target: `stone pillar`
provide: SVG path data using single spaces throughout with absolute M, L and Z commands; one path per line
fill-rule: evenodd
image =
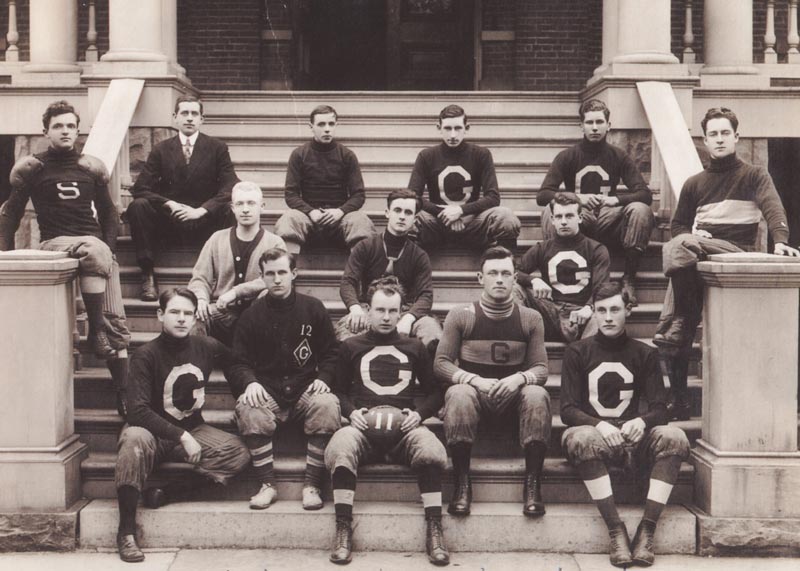
M 703 335 L 703 407 L 702 436 L 692 454 L 695 471 L 695 503 L 702 512 L 699 517 L 700 554 L 743 554 L 800 554 L 800 468 L 797 436 L 798 352 L 798 316 L 800 312 L 800 260 L 766 254 L 741 254 L 711 255 L 708 261 L 698 263 L 698 270 L 706 284 Z
M 603 12 L 602 65 L 595 70 L 582 95 L 584 99 L 595 98 L 603 100 L 612 110 L 612 125 L 618 129 L 649 129 L 648 123 L 636 89 L 636 82 L 651 80 L 668 81 L 676 92 L 685 116 L 691 116 L 691 90 L 697 83 L 697 79 L 689 76 L 689 68 L 671 53 L 671 0 L 603 0 Z
M 138 0 L 134 2 L 127 0 L 109 0 L 109 52 L 102 56 L 101 60 L 105 62 L 156 62 L 167 61 L 162 40 L 163 30 L 163 9 L 161 0 Z
M 4 365 L 0 381 L 0 528 L 0 548 L 17 549 L 39 545 L 40 549 L 74 549 L 77 514 L 71 508 L 81 497 L 80 464 L 87 454 L 87 448 L 74 432 L 74 407 L 72 339 L 74 316 L 75 280 L 78 262 L 64 253 L 21 250 L 0 253 L 0 335 L 6 342 L 0 344 L 0 361 Z
M 700 71 L 702 87 L 769 87 L 769 77 L 760 75 L 753 63 L 753 0 L 738 0 L 734 3 L 727 0 L 704 0 L 704 65 Z
M 55 2 L 48 0 L 30 0 L 29 10 L 30 14 L 30 63 L 23 67 L 25 72 L 44 73 L 79 73 L 81 68 L 77 65 L 78 13 L 76 0 L 62 0 Z

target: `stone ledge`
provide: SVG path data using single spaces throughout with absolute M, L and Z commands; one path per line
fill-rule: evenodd
M 80 500 L 67 510 L 59 512 L 38 512 L 0 513 L 0 552 L 21 551 L 72 551 L 76 549 L 78 536 L 78 515 L 81 509 L 87 505 L 87 500 Z
M 691 508 L 697 517 L 697 555 L 702 556 L 743 556 L 796 557 L 800 556 L 800 518 L 744 518 L 712 517 L 698 508 Z

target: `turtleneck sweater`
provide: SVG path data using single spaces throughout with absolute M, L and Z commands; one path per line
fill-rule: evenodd
M 388 231 L 382 235 L 372 235 L 358 242 L 352 249 L 347 261 L 340 283 L 340 296 L 347 308 L 366 302 L 369 284 L 374 280 L 388 274 L 395 275 L 405 291 L 404 304 L 408 306 L 408 311 L 417 319 L 431 313 L 433 298 L 433 285 L 431 264 L 427 253 L 416 244 L 405 237 L 392 236 Z M 389 257 L 397 251 L 398 258 L 390 263 Z
M 418 154 L 409 182 L 409 189 L 414 190 L 422 200 L 423 210 L 435 216 L 447 205 L 460 205 L 464 215 L 474 215 L 501 204 L 495 168 L 491 152 L 484 147 L 463 141 L 457 147 L 451 148 L 443 142 L 438 145 L 424 149 Z M 428 196 L 424 196 L 427 188 Z
M 236 326 L 233 344 L 234 351 L 245 363 L 237 368 L 236 383 L 230 385 L 237 398 L 251 382 L 259 382 L 282 408 L 294 404 L 313 381 L 318 378 L 331 386 L 335 373 L 337 343 L 329 314 L 319 299 L 294 292 L 282 300 L 269 295 L 256 300 L 242 315 Z
M 744 249 L 754 248 L 760 218 L 763 214 L 774 242 L 788 242 L 789 236 L 786 214 L 772 180 L 766 170 L 743 162 L 734 153 L 718 160 L 712 160 L 705 170 L 689 178 L 684 184 L 671 223 L 672 238 L 684 233 L 694 233 L 696 229 L 707 232 L 714 238 L 728 241 Z
M 416 410 L 423 420 L 435 414 L 442 405 L 443 397 L 441 386 L 433 377 L 432 364 L 428 351 L 418 339 L 398 334 L 396 329 L 386 335 L 370 330 L 364 334 L 348 338 L 340 346 L 334 392 L 339 396 L 342 415 L 348 418 L 352 411 L 358 408 L 388 405 Z
M 205 398 L 205 388 L 213 368 L 221 368 L 230 385 L 236 384 L 235 358 L 227 347 L 212 337 L 196 336 L 177 338 L 163 332 L 158 337 L 140 347 L 131 357 L 126 398 L 128 411 L 127 422 L 133 426 L 140 426 L 148 430 L 156 437 L 175 441 L 179 440 L 184 431 L 189 431 L 203 423 L 202 410 Z
M 514 303 L 513 296 L 504 301 L 497 301 L 492 299 L 484 292 L 482 292 L 479 301 L 481 308 L 488 318 L 497 321 L 507 318 L 510 316 L 513 310 Z
M 668 394 L 661 372 L 658 353 L 655 349 L 634 339 L 629 338 L 625 332 L 614 338 L 607 337 L 600 332 L 596 335 L 567 345 L 563 361 L 561 381 L 561 418 L 567 426 L 589 425 L 594 427 L 603 420 L 619 427 L 632 418 L 641 416 L 647 428 L 668 423 L 668 416 L 666 406 Z M 648 403 L 647 413 L 639 414 L 639 402 L 643 397 Z
M 328 143 L 322 143 L 312 140 L 295 149 L 290 156 L 287 168 L 285 187 L 285 199 L 288 206 L 307 214 L 317 208 L 340 208 L 345 214 L 358 210 L 363 206 L 365 198 L 363 180 L 358 160 L 353 151 L 335 141 Z
M 553 239 L 537 242 L 523 255 L 518 272 L 518 282 L 525 287 L 530 287 L 532 279 L 531 273 L 538 272 L 542 280 L 552 288 L 552 298 L 554 302 L 584 305 L 591 299 L 593 291 L 609 279 L 610 259 L 607 247 L 579 232 L 576 236 L 566 237 L 557 236 Z
M 624 206 L 632 202 L 652 203 L 652 194 L 645 181 L 631 157 L 622 149 L 610 144 L 604 139 L 598 142 L 592 142 L 584 138 L 581 142 L 560 152 L 553 161 L 543 182 L 536 196 L 537 204 L 541 206 L 548 205 L 563 183 L 564 191 L 582 194 L 606 194 L 617 197 L 620 205 Z M 617 189 L 621 180 L 627 189 Z
M 25 177 L 23 185 L 14 188 L 0 215 L 0 250 L 10 249 L 13 242 L 13 236 L 25 211 L 29 197 L 36 211 L 42 242 L 60 236 L 94 236 L 103 240 L 113 251 L 116 246 L 119 220 L 116 208 L 111 200 L 103 174 L 90 170 L 83 164 L 79 164 L 81 154 L 76 150 L 61 151 L 50 148 L 32 157 L 41 162 L 41 168 Z M 100 159 L 92 158 L 98 165 Z M 31 156 L 20 160 L 32 160 Z

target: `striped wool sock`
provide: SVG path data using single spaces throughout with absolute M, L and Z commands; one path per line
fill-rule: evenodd
M 306 462 L 305 485 L 321 488 L 325 471 L 324 458 L 324 450 L 331 435 L 312 435 L 308 437 Z
M 420 491 L 426 517 L 442 518 L 442 489 L 441 478 L 442 470 L 437 466 L 424 466 L 417 471 L 418 484 Z
M 649 487 L 643 518 L 653 522 L 657 522 L 668 500 L 676 481 L 682 460 L 677 456 L 667 456 L 656 461 L 651 472 Z
M 344 467 L 337 467 L 332 474 L 332 483 L 335 514 L 337 519 L 342 518 L 352 520 L 353 505 L 357 479 L 356 474 Z
M 261 435 L 247 435 L 243 437 L 250 452 L 252 465 L 257 478 L 261 482 L 265 484 L 274 484 L 273 451 L 272 438 Z

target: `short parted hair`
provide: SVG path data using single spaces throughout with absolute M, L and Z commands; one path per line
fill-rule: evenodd
M 710 120 L 719 118 L 728 119 L 730 122 L 734 132 L 738 132 L 738 127 L 739 123 L 738 118 L 734 112 L 730 109 L 725 107 L 719 107 L 717 108 L 710 108 L 704 117 L 701 121 L 701 125 L 704 135 L 706 134 L 706 128 L 707 124 Z
M 176 100 L 173 113 L 177 115 L 181 103 L 199 103 L 200 116 L 204 115 L 204 108 L 203 104 L 201 100 L 194 96 L 188 95 L 182 95 Z
M 629 305 L 630 301 L 630 297 L 628 291 L 622 287 L 621 283 L 614 281 L 608 281 L 599 286 L 593 293 L 592 298 L 593 304 L 603 300 L 611 298 L 615 296 L 620 295 L 625 306 Z
M 176 297 L 183 297 L 189 300 L 193 305 L 196 310 L 198 303 L 197 297 L 194 292 L 185 287 L 173 287 L 162 292 L 159 297 L 159 306 L 162 312 L 166 310 L 169 301 Z
M 60 100 L 52 103 L 47 107 L 42 117 L 42 120 L 45 131 L 49 130 L 50 122 L 53 117 L 68 113 L 74 114 L 77 120 L 77 124 L 80 125 L 80 117 L 72 104 L 65 100 Z
M 602 111 L 606 120 L 609 121 L 610 115 L 610 111 L 606 104 L 602 101 L 597 99 L 590 99 L 582 104 L 579 110 L 580 121 L 583 122 L 587 113 L 598 111 Z
M 332 113 L 338 122 L 338 114 L 332 106 L 328 105 L 319 105 L 312 110 L 309 117 L 309 122 L 314 125 L 314 119 L 315 115 L 320 114 L 327 114 Z
M 387 197 L 387 208 L 391 209 L 391 205 L 394 200 L 403 199 L 415 199 L 415 213 L 421 211 L 421 201 L 418 195 L 413 191 L 409 189 L 399 189 L 391 191 Z
M 259 192 L 257 193 L 261 194 L 261 187 L 257 183 L 250 181 L 240 181 L 234 185 L 231 191 L 231 194 L 236 191 Z
M 564 206 L 568 206 L 574 204 L 578 204 L 578 211 L 580 212 L 582 206 L 580 202 L 575 194 L 571 192 L 558 192 L 554 194 L 554 198 L 550 201 L 549 206 L 551 213 L 554 211 L 554 205 L 557 204 Z
M 441 110 L 438 117 L 438 122 L 441 126 L 443 119 L 450 118 L 464 117 L 464 125 L 468 124 L 468 119 L 465 110 L 460 106 L 452 104 L 445 107 Z
M 483 267 L 486 261 L 491 260 L 511 258 L 514 271 L 516 271 L 516 261 L 512 252 L 508 249 L 502 246 L 494 246 L 485 250 L 479 261 L 479 271 L 483 272 Z
M 258 260 L 259 267 L 262 273 L 267 262 L 277 260 L 283 257 L 288 258 L 291 271 L 292 270 L 296 269 L 296 258 L 292 253 L 280 248 L 272 248 L 265 251 Z
M 401 302 L 401 306 L 405 297 L 405 293 L 404 289 L 396 276 L 386 276 L 373 280 L 369 285 L 367 293 L 367 300 L 371 306 L 374 294 L 379 291 L 383 293 L 387 296 L 391 296 L 396 294 L 400 295 Z

